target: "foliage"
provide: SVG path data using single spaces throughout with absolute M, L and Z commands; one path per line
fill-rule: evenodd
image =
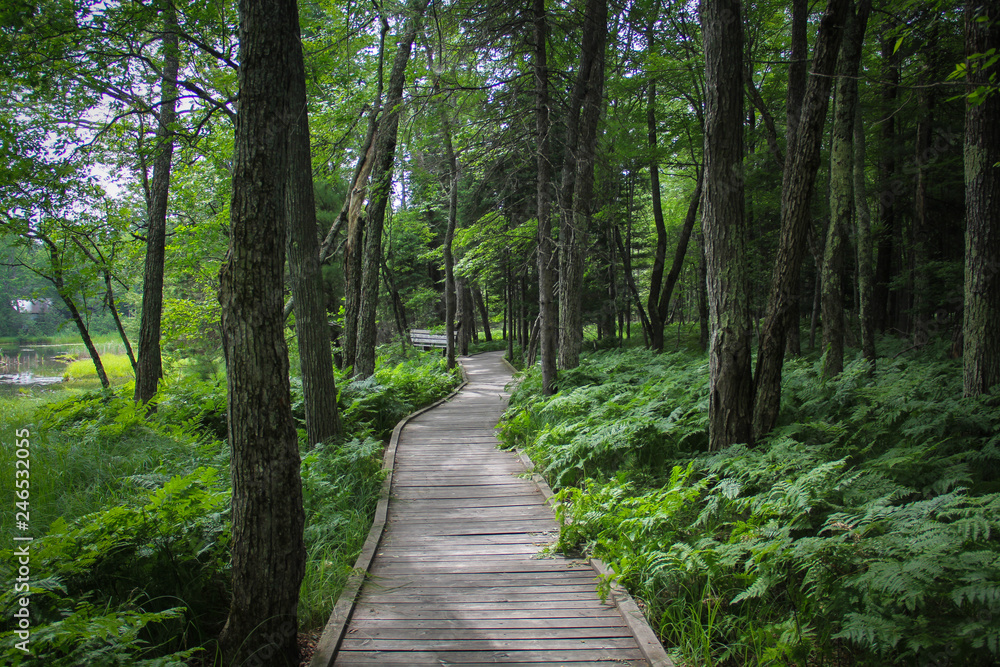
M 1000 409 L 995 400 L 960 399 L 960 367 L 938 350 L 918 359 L 885 360 L 873 375 L 864 359 L 855 360 L 838 379 L 824 381 L 818 360 L 792 361 L 786 375 L 782 423 L 770 440 L 753 449 L 738 445 L 714 454 L 704 453 L 704 421 L 682 422 L 671 430 L 655 419 L 656 437 L 638 438 L 632 425 L 642 415 L 665 413 L 660 403 L 674 401 L 672 414 L 704 414 L 705 387 L 688 376 L 704 376 L 704 358 L 668 354 L 669 361 L 651 360 L 645 352 L 600 353 L 587 357 L 578 373 L 563 373 L 560 394 L 544 400 L 530 372 L 515 393 L 502 435 L 506 443 L 524 447 L 559 491 L 560 549 L 583 549 L 607 561 L 624 584 L 645 601 L 653 625 L 688 664 L 802 664 L 818 660 L 848 660 L 853 664 L 928 663 L 991 664 L 1000 657 L 1000 548 L 996 539 L 1000 518 Z M 648 455 L 653 447 L 663 452 L 662 460 Z
M 156 651 L 185 649 L 188 628 L 185 618 L 196 628 L 219 621 L 225 610 L 228 531 L 228 494 L 216 469 L 200 468 L 189 475 L 173 477 L 139 502 L 114 506 L 82 517 L 72 525 L 61 518 L 51 525 L 47 535 L 33 541 L 31 549 L 31 624 L 41 641 L 32 644 L 33 664 L 132 664 L 153 640 Z M 12 618 L 17 595 L 9 588 L 0 599 L 7 619 Z M 17 560 L 9 549 L 4 554 L 5 579 L 13 580 L 13 568 Z M 12 659 L 18 650 L 5 645 L 5 656 Z M 120 615 L 109 613 L 109 607 L 120 607 Z M 96 604 L 88 599 L 100 596 Z
M 308 552 L 306 573 L 302 584 L 299 605 L 299 623 L 304 628 L 322 627 L 352 571 L 353 564 L 366 540 L 380 493 L 384 473 L 381 468 L 382 442 L 371 438 L 350 440 L 340 445 L 319 444 L 302 458 L 302 480 L 306 521 L 305 540 Z
M 11 586 L 0 595 L 6 621 L 0 628 L 0 652 L 6 665 L 181 665 L 196 647 L 209 645 L 224 622 L 228 604 L 229 483 L 224 374 L 207 371 L 199 363 L 175 363 L 171 373 L 161 382 L 152 413 L 133 402 L 128 384 L 115 392 L 63 389 L 57 398 L 32 394 L 0 402 L 0 424 L 7 432 L 27 427 L 31 434 L 31 529 L 37 537 L 32 543 L 31 588 L 32 658 L 14 647 L 11 621 L 17 597 Z M 447 372 L 439 355 L 421 354 L 399 359 L 383 354 L 374 381 L 352 385 L 340 378 L 344 402 L 350 400 L 349 436 L 342 442 L 321 443 L 303 454 L 301 467 L 306 524 L 307 566 L 300 599 L 300 618 L 303 629 L 322 626 L 366 538 L 381 489 L 381 441 L 370 434 L 385 434 L 405 413 L 442 397 L 456 385 L 460 376 Z M 12 581 L 17 561 L 9 549 L 1 553 L 0 576 Z M 13 457 L 2 457 L 0 469 L 12 477 Z M 10 534 L 14 513 L 4 513 L 2 529 Z

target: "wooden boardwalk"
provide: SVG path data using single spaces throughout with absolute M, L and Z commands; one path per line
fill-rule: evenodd
M 508 401 L 503 387 L 512 377 L 499 352 L 462 359 L 469 383 L 452 399 L 410 420 L 398 434 L 386 523 L 365 580 L 333 658 L 335 665 L 485 665 L 501 664 L 566 665 L 666 665 L 670 661 L 648 660 L 617 606 L 601 602 L 595 591 L 596 571 L 586 562 L 542 553 L 556 539 L 558 528 L 551 509 L 516 454 L 497 449 L 494 428 Z

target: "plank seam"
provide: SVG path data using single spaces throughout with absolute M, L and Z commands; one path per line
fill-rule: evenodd
M 408 415 L 398 422 L 394 429 L 383 457 L 383 468 L 386 472 L 372 525 L 365 543 L 355 563 L 351 574 L 337 601 L 318 642 L 309 667 L 331 667 L 350 620 L 359 594 L 381 540 L 385 528 L 396 452 L 399 436 L 404 426 L 412 419 L 452 399 L 468 384 L 469 378 L 464 367 L 460 365 L 463 381 L 447 396 L 427 406 Z

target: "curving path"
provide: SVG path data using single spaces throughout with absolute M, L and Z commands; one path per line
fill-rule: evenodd
M 498 450 L 494 427 L 505 408 L 508 398 L 504 388 L 512 376 L 499 351 L 461 359 L 469 383 L 448 401 L 409 420 L 398 434 L 386 524 L 364 583 L 345 627 L 336 633 L 342 637 L 333 656 L 335 665 L 488 665 L 499 664 L 566 665 L 669 665 L 649 652 L 649 641 L 639 641 L 615 604 L 601 602 L 595 591 L 596 573 L 589 563 L 543 553 L 557 535 L 558 527 L 550 506 L 516 454 Z

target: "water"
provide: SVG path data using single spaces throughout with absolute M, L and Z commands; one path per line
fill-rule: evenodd
M 42 386 L 63 382 L 63 373 L 68 363 L 77 358 L 89 358 L 83 345 L 65 344 L 63 345 L 42 345 L 18 348 L 9 348 L 0 350 L 0 385 L 15 386 Z M 102 353 L 108 350 L 98 350 Z

